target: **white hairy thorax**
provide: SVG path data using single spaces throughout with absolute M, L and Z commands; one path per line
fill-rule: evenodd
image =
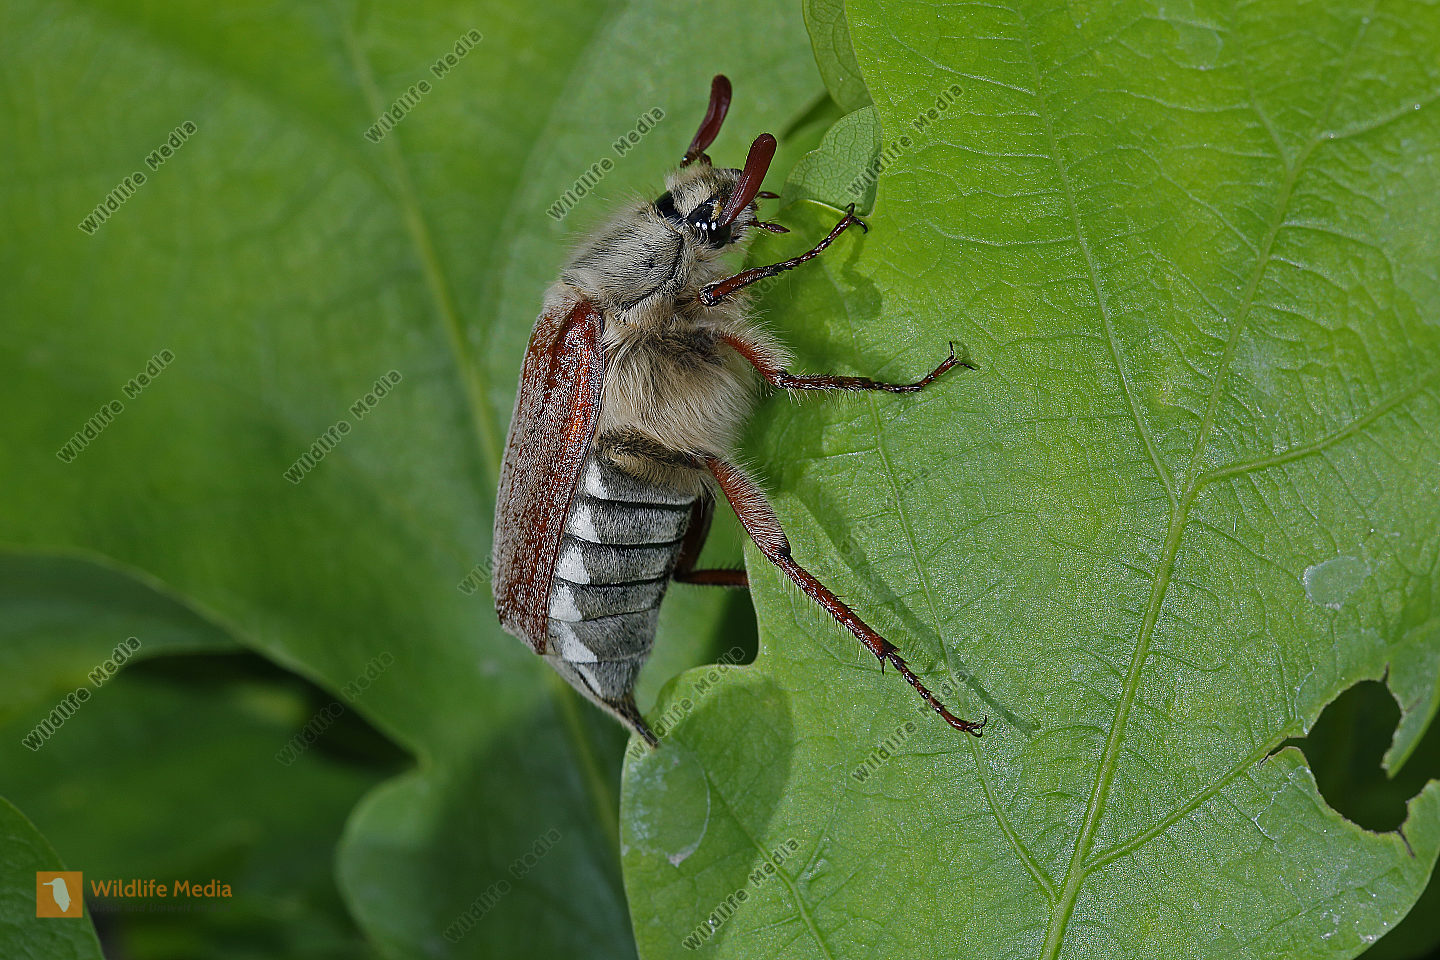
M 581 298 L 598 305 L 605 320 L 606 373 L 596 442 L 634 432 L 662 449 L 686 458 L 728 455 L 752 407 L 757 377 L 748 362 L 718 337 L 731 333 L 786 358 L 777 341 L 750 315 L 750 301 L 743 291 L 709 307 L 698 302 L 700 288 L 731 275 L 754 232 L 758 206 L 750 202 L 731 225 L 731 242 L 718 246 L 705 242 L 705 234 L 660 215 L 653 201 L 641 200 L 628 206 L 580 242 L 560 278 L 547 292 L 544 310 L 563 312 Z M 672 171 L 665 184 L 677 210 L 687 212 L 715 197 L 722 201 L 734 187 L 740 171 L 702 163 Z M 614 459 L 631 472 L 698 492 L 701 471 L 615 453 Z

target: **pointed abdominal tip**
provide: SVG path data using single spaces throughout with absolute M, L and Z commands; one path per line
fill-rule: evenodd
M 737 184 L 717 219 L 717 227 L 723 227 L 732 223 L 743 209 L 755 199 L 774 156 L 777 146 L 775 138 L 768 133 L 759 135 L 752 144 Z

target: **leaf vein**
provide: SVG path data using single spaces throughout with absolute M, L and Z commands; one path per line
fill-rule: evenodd
M 1013 828 L 994 794 L 984 770 L 984 763 L 972 738 L 969 742 L 982 790 L 998 825 L 1025 867 L 1052 905 L 1055 901 L 1056 894 L 1054 881 L 1043 868 Z
M 822 937 L 793 880 L 782 867 L 774 863 L 769 852 L 737 814 L 733 806 L 711 777 L 709 771 L 702 768 L 702 773 L 713 796 L 716 797 L 734 823 L 758 851 L 765 863 L 772 867 L 775 875 L 787 889 L 800 917 L 826 959 L 833 960 L 833 956 Z
M 1087 873 L 1093 872 L 1107 864 L 1138 849 L 1162 835 L 1174 824 L 1209 800 L 1267 756 L 1292 734 L 1287 728 L 1243 757 L 1233 766 L 1210 784 L 1198 791 L 1163 817 L 1151 827 L 1098 853 L 1085 866 Z
M 1323 451 L 1360 432 L 1395 409 L 1424 392 L 1426 387 L 1440 376 L 1440 369 L 1430 373 L 1409 388 L 1386 398 L 1369 411 L 1342 427 L 1311 442 L 1294 446 L 1269 456 L 1238 461 L 1211 470 L 1198 477 L 1197 484 L 1208 484 L 1240 475 L 1284 465 Z

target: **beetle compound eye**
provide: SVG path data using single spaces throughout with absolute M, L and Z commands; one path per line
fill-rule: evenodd
M 713 216 L 713 203 L 707 202 L 695 208 L 685 220 L 688 225 L 704 232 L 709 230 Z
M 731 231 L 729 225 L 717 225 L 714 221 L 714 203 L 707 201 L 694 209 L 685 220 L 686 224 L 700 233 L 703 242 L 712 246 L 720 246 L 730 241 L 731 237 Z

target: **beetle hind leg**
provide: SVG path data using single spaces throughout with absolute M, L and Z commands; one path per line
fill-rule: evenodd
M 716 458 L 708 458 L 706 464 L 756 546 L 804 592 L 858 639 L 883 664 L 888 661 L 919 694 L 926 704 L 953 728 L 964 733 L 980 737 L 986 721 L 969 721 L 955 715 L 933 695 L 900 654 L 897 647 L 881 636 L 812 574 L 793 559 L 789 543 L 762 490 L 734 466 Z
M 677 571 L 672 578 L 677 582 L 698 585 L 730 587 L 737 588 L 749 588 L 748 573 L 742 569 L 713 568 L 693 570 L 683 572 Z
M 746 570 L 716 569 L 696 569 L 695 565 L 698 560 L 710 528 L 715 503 L 714 497 L 707 492 L 697 500 L 692 508 L 688 526 L 671 578 L 677 582 L 698 585 L 749 588 L 748 577 Z

